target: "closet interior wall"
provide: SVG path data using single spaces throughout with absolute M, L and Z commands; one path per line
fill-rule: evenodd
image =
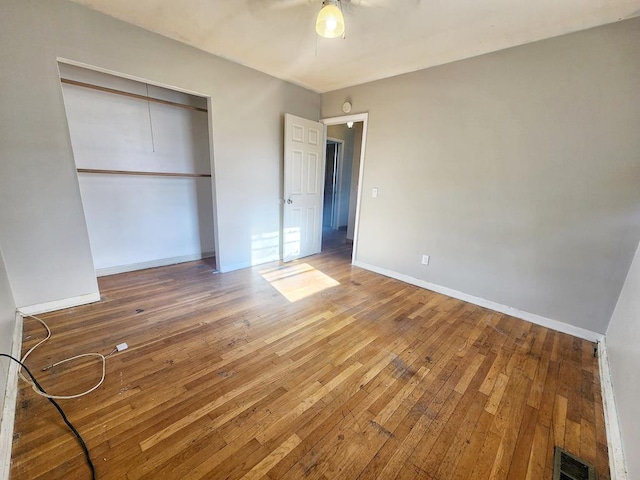
M 59 67 L 70 134 L 95 268 L 98 276 L 214 256 L 213 203 L 207 101 L 203 98 L 111 75 L 61 63 Z M 163 101 L 194 107 L 184 108 Z M 162 102 L 148 101 L 146 96 Z

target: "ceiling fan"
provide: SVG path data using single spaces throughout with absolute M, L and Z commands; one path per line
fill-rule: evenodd
M 304 6 L 319 5 L 323 3 L 323 0 L 255 0 L 249 3 L 259 4 L 264 8 L 287 8 Z M 393 4 L 402 3 L 402 1 L 396 0 L 339 0 L 345 9 L 352 6 L 361 7 L 359 6 L 370 7 L 382 7 L 387 6 L 390 8 Z M 412 0 L 412 3 L 419 3 L 420 0 Z
M 345 29 L 344 10 L 351 11 L 352 7 L 366 7 L 381 8 L 387 10 L 394 10 L 401 3 L 406 3 L 419 4 L 421 0 L 404 0 L 404 2 L 398 0 L 254 0 L 254 2 L 259 4 L 264 8 L 288 8 L 318 6 L 322 1 L 320 10 L 318 12 L 315 25 L 317 34 L 326 38 L 336 38 L 344 36 Z

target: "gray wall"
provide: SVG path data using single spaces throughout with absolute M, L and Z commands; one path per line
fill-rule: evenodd
M 0 250 L 0 353 L 11 354 L 12 348 L 12 343 L 15 320 L 15 304 L 9 280 L 6 271 L 2 253 Z M 3 408 L 9 362 L 6 358 L 0 358 L 0 412 L 2 412 Z
M 2 94 L 0 117 L 0 239 L 16 302 L 21 306 L 63 299 L 96 292 L 97 286 L 58 77 L 56 57 L 65 58 L 172 87 L 211 96 L 213 105 L 213 143 L 219 238 L 218 253 L 222 269 L 237 268 L 251 263 L 252 239 L 261 234 L 279 231 L 282 145 L 282 115 L 286 112 L 318 120 L 320 95 L 108 17 L 73 3 L 61 0 L 0 0 L 0 48 Z
M 605 332 L 640 236 L 640 96 L 638 90 L 640 75 L 640 19 L 635 19 L 322 95 L 322 117 L 339 116 L 341 103 L 350 98 L 356 112 L 369 112 L 363 191 L 357 260 L 535 314 L 601 333 Z M 420 265 L 421 254 L 432 255 L 429 267 Z M 379 197 L 371 198 L 371 188 L 379 186 Z
M 629 479 L 640 478 L 640 458 L 637 454 L 640 450 L 640 384 L 637 379 L 640 368 L 640 303 L 640 248 L 638 248 L 607 332 L 606 343 L 610 366 L 618 416 Z
M 363 122 L 355 122 L 353 127 L 354 133 L 354 147 L 353 156 L 352 175 L 350 187 L 350 196 L 347 233 L 346 238 L 350 240 L 354 240 L 356 211 L 357 207 L 357 197 L 359 181 L 359 173 L 362 149 L 363 131 Z

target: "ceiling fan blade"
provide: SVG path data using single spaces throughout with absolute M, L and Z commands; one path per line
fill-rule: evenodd
M 340 0 L 344 6 L 379 8 L 393 11 L 419 5 L 422 0 Z
M 317 0 L 247 0 L 247 6 L 251 9 L 260 9 L 264 10 L 273 9 L 284 9 L 309 6 L 314 3 L 317 3 Z

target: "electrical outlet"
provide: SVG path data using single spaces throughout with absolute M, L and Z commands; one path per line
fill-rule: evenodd
M 373 198 L 377 198 L 378 196 L 378 187 L 374 187 L 372 190 L 372 196 Z
M 127 349 L 128 347 L 127 343 L 121 343 L 116 346 L 117 351 L 119 352 Z
M 422 258 L 421 263 L 424 265 L 429 265 L 430 257 L 429 255 L 422 255 Z

